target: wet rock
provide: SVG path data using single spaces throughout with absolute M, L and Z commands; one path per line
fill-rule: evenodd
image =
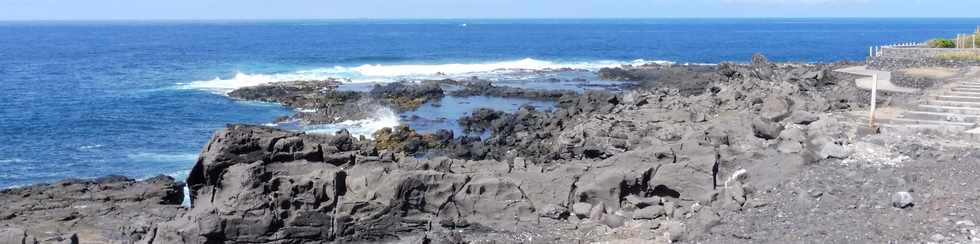
M 520 98 L 536 100 L 551 101 L 557 101 L 564 96 L 575 96 L 575 91 L 559 90 L 527 89 L 503 86 L 495 86 L 491 81 L 479 80 L 465 81 L 462 89 L 457 90 L 450 92 L 451 95 L 460 97 L 477 96 L 503 97 L 512 98 Z
M 366 118 L 380 109 L 380 105 L 371 101 L 367 101 L 362 93 L 351 91 L 337 91 L 336 89 L 343 81 L 330 79 L 328 80 L 296 81 L 276 82 L 257 86 L 245 87 L 231 91 L 228 95 L 233 98 L 247 100 L 278 103 L 291 108 L 303 109 L 305 111 L 297 113 L 294 117 L 304 122 L 312 124 L 333 123 L 345 120 L 354 120 Z M 276 121 L 285 121 L 289 119 L 280 118 Z
M 604 68 L 600 69 L 598 73 L 600 78 L 606 80 L 631 81 L 638 81 L 644 79 L 644 77 L 634 72 L 631 72 L 623 68 L 616 67 L 614 68 Z
M 391 150 L 395 152 L 404 152 L 413 155 L 417 153 L 434 149 L 442 149 L 450 147 L 453 139 L 453 135 L 451 131 L 445 130 L 440 130 L 439 132 L 431 134 L 421 134 L 407 126 L 402 125 L 391 128 L 383 128 L 374 133 L 375 143 L 377 150 Z
M 906 208 L 911 207 L 914 205 L 913 200 L 913 198 L 909 192 L 897 192 L 893 194 L 892 199 L 892 206 L 898 208 Z
M 398 82 L 375 85 L 370 92 L 370 97 L 385 101 L 385 104 L 393 107 L 400 111 L 414 110 L 427 102 L 440 99 L 444 96 L 444 91 L 437 82 L 424 82 L 420 83 Z
M 354 93 L 333 93 L 336 87 L 340 85 L 342 80 L 329 80 L 295 81 L 278 82 L 255 86 L 239 88 L 228 93 L 230 97 L 247 100 L 251 100 L 280 103 L 286 106 L 298 108 L 313 108 L 318 107 L 317 104 L 323 104 L 333 102 L 346 102 L 355 101 L 359 99 Z M 315 94 L 320 94 L 320 97 L 314 97 Z M 328 93 L 330 95 L 321 96 Z
M 504 112 L 486 108 L 475 109 L 469 116 L 462 117 L 458 121 L 459 125 L 466 131 L 471 132 L 483 132 L 493 128 L 493 124 L 497 121 L 509 115 Z

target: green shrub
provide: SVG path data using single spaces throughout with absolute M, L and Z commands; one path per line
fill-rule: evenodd
M 955 43 L 953 40 L 941 38 L 936 38 L 938 39 L 932 39 L 927 42 L 928 46 L 934 48 L 955 48 Z

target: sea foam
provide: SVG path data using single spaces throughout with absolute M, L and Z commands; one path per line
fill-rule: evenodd
M 673 62 L 665 61 L 649 61 L 643 60 L 623 61 L 605 60 L 574 62 L 559 62 L 525 58 L 526 59 L 492 62 L 433 64 L 367 64 L 356 66 L 339 66 L 296 71 L 287 73 L 265 74 L 250 74 L 240 72 L 230 78 L 218 78 L 178 84 L 178 88 L 204 90 L 223 94 L 242 87 L 254 86 L 283 81 L 341 79 L 355 83 L 382 82 L 391 82 L 408 79 L 433 79 L 456 78 L 472 76 L 518 74 L 522 72 L 531 71 L 565 69 L 597 70 L 603 68 L 652 63 L 667 64 Z
M 319 134 L 333 134 L 345 128 L 353 137 L 358 137 L 363 136 L 367 138 L 373 138 L 373 133 L 384 128 L 389 128 L 397 126 L 400 124 L 399 118 L 395 112 L 388 108 L 382 107 L 377 110 L 373 115 L 368 118 L 359 120 L 348 120 L 332 124 L 314 125 L 306 126 L 303 130 L 308 133 Z

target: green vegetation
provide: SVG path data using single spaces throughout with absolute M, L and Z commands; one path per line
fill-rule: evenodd
M 942 38 L 935 38 L 937 39 L 932 39 L 928 41 L 927 45 L 932 48 L 954 48 L 956 47 L 955 42 L 956 41 L 948 39 Z
M 937 56 L 938 59 L 944 60 L 967 61 L 980 61 L 980 52 L 963 51 L 961 52 L 944 53 Z
M 980 47 L 980 28 L 978 28 L 976 32 L 972 34 L 959 34 L 954 38 L 950 39 L 942 38 L 938 38 L 932 39 L 927 42 L 928 47 L 935 48 L 971 48 Z

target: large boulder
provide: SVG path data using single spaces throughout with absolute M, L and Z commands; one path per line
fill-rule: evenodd
M 289 240 L 334 239 L 335 218 L 332 212 L 340 202 L 340 198 L 346 193 L 345 172 L 335 164 L 350 164 L 356 156 L 342 151 L 353 149 L 350 141 L 346 133 L 332 137 L 317 137 L 256 126 L 233 125 L 216 134 L 206 147 L 190 174 L 188 180 L 193 208 L 188 214 L 174 221 L 160 224 L 159 235 L 153 240 L 158 243 L 267 242 Z M 351 160 L 327 160 L 346 157 Z
M 652 188 L 655 196 L 667 197 L 684 201 L 708 202 L 710 194 L 714 191 L 716 182 L 716 175 L 719 169 L 719 154 L 717 150 L 701 138 L 696 138 L 689 136 L 683 142 L 675 146 L 676 158 L 674 163 L 664 164 L 660 166 L 650 180 L 648 186 Z
M 762 106 L 760 112 L 761 118 L 772 121 L 779 121 L 783 119 L 790 114 L 791 105 L 788 100 L 784 97 L 776 96 L 769 96 L 762 102 Z
M 655 187 L 649 184 L 662 165 L 674 161 L 674 155 L 660 150 L 647 149 L 624 153 L 604 160 L 593 165 L 597 168 L 584 173 L 575 184 L 573 201 L 584 202 L 594 205 L 602 204 L 612 210 L 617 210 L 624 204 L 627 196 L 648 197 L 656 196 Z

